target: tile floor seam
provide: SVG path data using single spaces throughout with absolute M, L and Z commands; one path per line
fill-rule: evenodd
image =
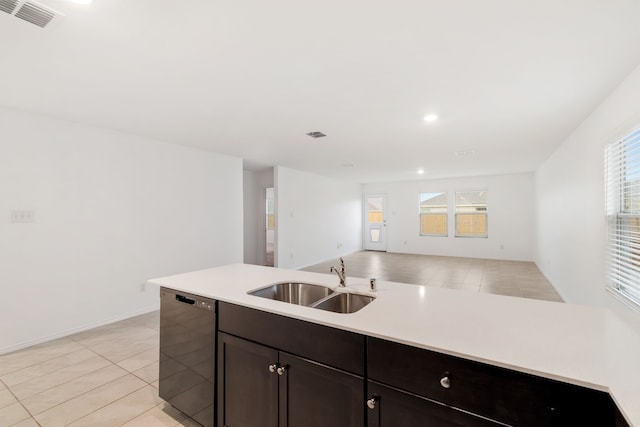
M 104 383 L 98 384 L 94 387 L 85 390 L 78 395 L 73 396 L 63 401 L 59 402 L 52 406 L 46 409 L 36 413 L 32 413 L 31 411 L 28 411 L 31 416 L 35 418 L 37 416 L 54 408 L 64 404 L 83 395 L 87 394 L 99 388 L 114 382 L 126 376 L 132 374 L 121 368 L 123 372 L 123 374 Z M 100 369 L 103 369 L 110 367 L 108 365 Z M 118 367 L 111 362 L 111 366 Z M 82 417 L 87 415 L 87 414 Z
M 76 353 L 86 350 L 92 350 L 84 348 L 85 349 L 80 349 L 69 353 L 64 355 L 58 356 L 54 358 L 43 361 L 36 364 L 25 367 L 13 372 L 5 374 L 2 377 L 5 377 L 23 370 L 31 369 L 40 364 L 52 362 L 56 360 L 70 355 Z M 64 368 L 59 368 L 61 369 L 56 369 L 50 372 L 30 378 L 26 380 L 11 385 L 10 387 L 14 387 L 18 385 L 22 384 L 28 381 L 36 380 Z M 9 387 L 4 380 L 3 383 L 8 389 Z M 2 379 L 0 376 L 0 381 Z
M 34 419 L 33 418 L 33 416 L 19 399 L 14 395 L 14 398 L 16 398 L 16 403 L 18 403 L 28 415 L 28 417 L 21 420 L 11 425 L 16 425 L 25 421 L 30 418 Z M 38 425 L 40 425 L 39 422 Z
M 91 371 L 70 379 L 51 386 L 51 387 L 40 391 L 36 393 L 25 397 L 20 400 L 26 400 L 35 396 L 39 395 L 48 391 L 56 388 L 73 382 L 85 376 L 102 369 L 106 368 L 110 366 L 114 366 L 114 364 L 106 359 L 98 355 L 104 360 L 108 362 L 109 364 L 95 370 Z M 31 414 L 33 416 L 37 414 Z M 87 391 L 94 390 L 92 389 Z M 123 369 L 123 371 L 127 371 Z M 125 373 L 123 376 L 127 374 Z
M 136 392 L 143 388 L 149 385 L 145 382 L 142 386 L 126 394 L 115 400 L 113 400 L 103 405 L 88 413 L 84 414 L 78 418 L 71 420 L 63 425 L 69 425 L 91 415 L 92 414 L 131 394 Z M 126 375 L 130 375 L 130 373 L 126 374 L 101 385 L 85 392 L 81 394 L 84 395 L 90 392 L 106 385 L 114 382 Z M 59 403 L 49 408 L 45 411 L 39 413 L 38 415 L 57 407 L 78 397 L 76 396 Z M 35 419 L 34 415 L 31 416 Z
M 122 368 L 113 362 L 109 360 L 100 354 L 89 348 L 83 345 L 83 347 L 101 359 L 107 362 L 108 364 L 94 371 L 83 374 L 60 383 L 52 386 L 33 395 L 27 397 L 21 400 L 26 400 L 29 398 L 46 392 L 57 387 L 65 385 L 77 380 L 83 377 L 99 370 L 104 369 L 110 366 L 114 366 L 123 370 L 125 373 L 121 376 L 111 381 L 114 381 L 130 373 L 126 369 Z M 47 410 L 71 400 L 78 396 L 74 396 L 47 409 Z M 108 383 L 104 383 L 96 386 L 96 387 L 86 390 L 83 394 L 87 393 Z M 27 410 L 32 417 L 41 413 L 39 412 L 35 414 L 27 409 Z M 35 377 L 34 379 L 41 378 L 47 374 L 39 377 Z M 22 401 L 14 395 L 18 401 Z
M 85 414 L 79 418 L 72 420 L 66 424 L 69 425 L 90 416 L 95 413 L 131 395 L 150 385 L 143 381 L 144 383 L 142 386 L 122 396 L 115 400 L 113 400 L 89 413 Z M 131 421 L 140 415 L 139 413 L 132 418 L 128 419 L 121 424 L 125 424 Z M 126 375 L 131 375 L 130 373 Z
M 152 386 L 153 382 L 158 381 L 156 380 L 155 380 L 152 382 L 150 382 L 140 376 L 134 373 L 137 371 L 148 367 L 158 362 L 156 361 L 142 367 L 132 372 L 129 372 L 129 373 L 147 384 Z

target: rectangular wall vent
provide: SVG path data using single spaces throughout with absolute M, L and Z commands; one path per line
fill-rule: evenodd
M 18 0 L 0 0 L 0 10 L 9 14 L 12 14 L 18 4 Z
M 315 132 L 310 132 L 305 135 L 307 135 L 313 138 L 319 138 L 324 137 L 327 135 L 323 133 L 318 131 L 313 131 Z
M 56 16 L 56 12 L 34 2 L 28 1 L 27 0 L 17 12 L 15 16 L 26 21 L 43 28 L 52 21 L 52 19 Z

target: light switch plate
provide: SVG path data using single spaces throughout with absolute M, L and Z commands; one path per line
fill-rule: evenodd
M 11 223 L 31 223 L 35 222 L 35 212 L 31 210 L 11 210 Z

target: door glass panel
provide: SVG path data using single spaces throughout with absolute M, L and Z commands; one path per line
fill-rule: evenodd
M 382 197 L 369 197 L 367 200 L 367 204 L 368 222 L 371 223 L 383 223 L 383 201 Z

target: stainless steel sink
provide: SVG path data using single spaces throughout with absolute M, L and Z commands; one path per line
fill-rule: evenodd
M 317 303 L 312 305 L 312 307 L 338 313 L 354 313 L 361 309 L 373 301 L 376 297 L 352 293 L 348 293 L 337 293 Z
M 248 294 L 264 298 L 281 301 L 293 304 L 308 306 L 332 294 L 333 290 L 327 287 L 308 283 L 292 282 L 284 282 L 271 285 L 247 292 Z

